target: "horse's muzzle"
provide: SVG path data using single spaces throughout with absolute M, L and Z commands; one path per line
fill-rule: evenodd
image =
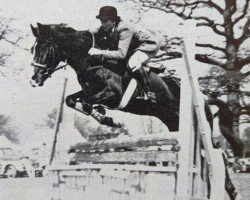
M 37 83 L 36 80 L 32 79 L 30 81 L 31 86 L 34 87 L 43 86 L 43 82 Z

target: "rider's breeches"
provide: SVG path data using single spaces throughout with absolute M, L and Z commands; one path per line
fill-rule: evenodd
M 146 64 L 150 59 L 156 55 L 158 51 L 150 52 L 146 52 L 138 50 L 130 57 L 130 58 L 128 62 L 128 66 L 131 71 L 134 72 L 140 68 L 141 68 L 143 64 Z

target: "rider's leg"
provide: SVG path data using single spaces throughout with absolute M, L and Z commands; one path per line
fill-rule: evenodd
M 128 66 L 132 72 L 133 77 L 137 80 L 141 87 L 144 91 L 146 96 L 145 95 L 145 99 L 147 99 L 153 102 L 156 102 L 156 97 L 155 93 L 151 90 L 151 83 L 147 73 L 142 66 L 145 63 L 152 57 L 152 53 L 144 52 L 140 51 L 136 51 L 131 57 L 129 60 L 128 65 Z

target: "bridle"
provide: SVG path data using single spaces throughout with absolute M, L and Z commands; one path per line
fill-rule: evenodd
M 42 58 L 45 59 L 50 59 L 44 64 L 40 64 L 41 60 L 39 57 L 36 59 L 35 57 L 31 65 L 35 67 L 42 68 L 43 70 L 43 74 L 44 76 L 48 76 L 50 77 L 52 73 L 64 67 L 65 67 L 65 65 L 63 66 L 55 67 L 56 64 L 58 66 L 59 61 L 60 63 L 59 56 L 62 52 L 58 52 L 58 50 L 60 50 L 59 46 L 52 41 L 48 40 L 45 41 L 51 44 L 47 47 L 45 52 L 44 53 L 44 54 L 48 54 L 44 56 L 43 54 Z M 34 46 L 35 48 L 36 42 L 32 48 L 32 51 L 34 51 Z M 38 61 L 36 60 L 38 59 Z M 49 57 L 51 58 L 48 58 Z
M 51 55 L 51 61 L 45 64 L 41 64 L 41 63 L 35 61 L 35 58 L 31 64 L 31 65 L 35 67 L 42 68 L 43 70 L 43 75 L 50 77 L 51 77 L 51 74 L 58 70 L 59 70 L 66 67 L 68 65 L 67 60 L 67 53 L 63 50 L 61 50 L 57 44 L 52 41 L 47 39 L 48 40 L 44 39 L 51 44 L 50 45 L 48 48 L 47 46 L 48 50 L 47 55 L 48 53 L 50 57 Z M 52 65 L 56 63 L 57 57 L 55 57 L 61 55 L 65 55 L 66 58 L 64 62 L 66 63 L 66 64 L 58 66 L 58 63 L 56 67 L 55 67 Z M 94 33 L 90 31 L 90 32 L 92 36 L 92 47 L 95 47 L 95 40 Z M 33 47 L 32 46 L 32 51 L 34 51 L 35 43 Z M 61 52 L 57 53 L 56 52 L 57 50 Z

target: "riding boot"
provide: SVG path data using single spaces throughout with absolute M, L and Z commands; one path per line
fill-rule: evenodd
M 144 69 L 144 67 L 143 69 L 142 67 L 138 69 L 132 73 L 133 76 L 138 82 L 145 94 L 144 95 L 143 99 L 148 100 L 154 103 L 156 103 L 156 96 L 154 92 L 152 92 L 151 87 L 151 83 L 149 79 L 149 77 L 147 73 Z

